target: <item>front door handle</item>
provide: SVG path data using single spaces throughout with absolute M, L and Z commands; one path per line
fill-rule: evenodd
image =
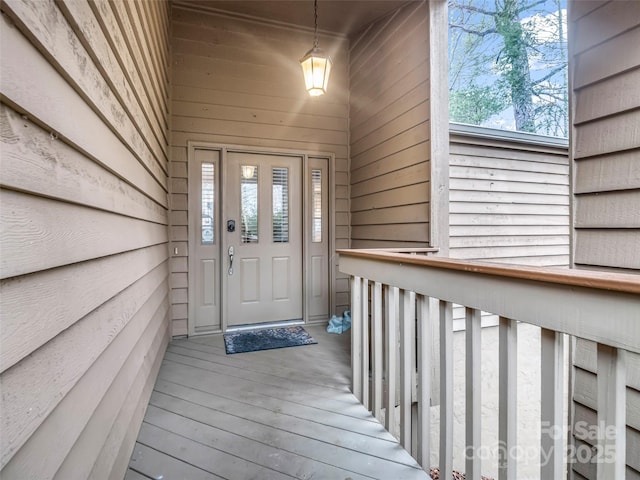
M 233 246 L 229 246 L 228 251 L 229 262 L 228 275 L 233 275 L 233 264 L 234 254 L 234 250 Z

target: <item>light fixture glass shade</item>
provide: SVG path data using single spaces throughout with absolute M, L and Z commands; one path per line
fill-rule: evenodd
M 254 177 L 255 173 L 256 166 L 252 165 L 242 165 L 241 168 L 241 173 L 243 178 L 246 179 L 251 179 Z
M 318 96 L 326 93 L 332 64 L 331 58 L 315 45 L 300 61 L 305 81 L 306 89 L 311 96 Z

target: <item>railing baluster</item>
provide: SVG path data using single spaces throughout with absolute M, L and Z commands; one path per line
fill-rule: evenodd
M 626 355 L 623 350 L 598 343 L 597 350 L 597 388 L 598 392 L 597 405 L 598 409 L 597 416 L 599 430 L 598 441 L 598 449 L 595 453 L 601 457 L 597 463 L 597 480 L 625 478 L 626 444 Z
M 453 442 L 453 326 L 452 303 L 446 301 L 440 300 L 439 304 L 440 328 L 440 367 L 441 371 L 440 378 L 440 444 L 439 448 L 440 478 L 449 480 L 452 476 Z
M 383 379 L 383 341 L 382 318 L 383 314 L 382 309 L 382 284 L 379 282 L 375 282 L 372 287 L 372 298 L 371 305 L 372 329 L 371 333 L 372 347 L 372 410 L 373 414 L 378 420 L 382 419 L 381 413 L 382 405 Z
M 399 320 L 401 340 L 400 345 L 400 443 L 407 451 L 411 452 L 411 416 L 412 394 L 413 347 L 412 345 L 414 340 L 413 331 L 413 326 L 415 322 L 415 296 L 413 292 L 401 290 L 399 303 L 401 311 Z
M 466 444 L 467 448 L 466 463 L 466 478 L 472 480 L 480 480 L 480 457 L 477 453 L 481 445 L 481 326 L 481 310 L 465 307 L 466 331 L 466 353 L 465 357 L 466 369 Z
M 508 318 L 500 317 L 499 322 L 499 459 L 498 480 L 516 480 L 517 465 L 515 460 L 510 454 L 516 446 L 517 426 L 517 322 Z
M 425 468 L 429 467 L 430 405 L 440 405 L 440 422 L 439 462 L 441 479 L 450 478 L 453 458 L 453 355 L 452 302 L 469 307 L 467 347 L 467 436 L 470 449 L 478 446 L 479 337 L 475 329 L 480 325 L 479 310 L 500 315 L 499 342 L 499 448 L 498 480 L 513 480 L 518 476 L 516 454 L 523 451 L 517 444 L 517 331 L 521 322 L 543 329 L 541 344 L 541 420 L 547 423 L 540 444 L 540 474 L 542 478 L 556 479 L 571 475 L 570 465 L 564 463 L 566 445 L 563 398 L 567 396 L 565 381 L 564 336 L 580 337 L 598 344 L 597 379 L 598 428 L 608 427 L 608 432 L 600 430 L 592 465 L 599 479 L 624 478 L 626 465 L 625 396 L 626 352 L 640 352 L 637 328 L 628 320 L 640 307 L 638 281 L 630 275 L 493 265 L 443 258 L 428 258 L 371 250 L 354 251 L 340 250 L 340 271 L 352 275 L 354 322 L 353 359 L 354 393 L 380 417 L 386 413 L 384 422 L 388 430 L 412 452 Z M 416 352 L 409 349 L 413 335 L 409 330 L 407 291 L 416 292 L 419 318 Z M 587 378 L 577 375 L 569 395 L 592 397 Z M 475 458 L 464 465 L 468 478 L 477 478 L 480 472 Z M 368 372 L 362 362 L 368 351 L 372 376 L 369 380 L 371 391 L 365 393 Z M 405 290 L 402 295 L 402 319 L 399 315 L 399 292 Z M 362 318 L 370 312 L 372 321 L 368 324 Z M 370 307 L 366 290 L 372 289 Z M 409 435 L 408 417 L 413 421 Z M 408 405 L 416 409 L 410 416 Z M 411 382 L 408 370 L 416 377 Z
M 369 282 L 366 278 L 362 280 L 361 304 L 362 328 L 361 332 L 362 358 L 362 370 L 361 374 L 362 386 L 362 403 L 368 410 L 370 405 L 369 378 L 369 296 L 369 289 L 368 291 Z
M 386 407 L 385 422 L 385 428 L 390 432 L 395 431 L 396 416 L 395 412 L 397 380 L 396 376 L 397 364 L 397 329 L 398 307 L 398 294 L 399 288 L 387 285 L 386 290 L 386 342 L 385 346 L 386 354 L 386 380 L 387 386 L 385 402 Z
M 562 333 L 542 328 L 541 333 L 541 423 L 542 427 L 541 442 L 541 455 L 540 472 L 541 478 L 550 479 L 560 479 L 564 477 L 563 427 L 564 429 L 563 410 L 564 346 L 564 337 Z
M 417 380 L 418 386 L 417 459 L 418 463 L 427 471 L 429 470 L 430 456 L 430 412 L 431 380 L 431 367 L 430 363 L 431 355 L 431 332 L 429 304 L 429 298 L 422 295 L 417 295 L 417 309 L 418 321 L 417 325 L 418 357 L 418 376 Z
M 362 402 L 362 393 L 361 389 L 362 383 L 361 375 L 362 367 L 361 335 L 360 332 L 362 327 L 363 321 L 361 313 L 361 289 L 362 279 L 358 276 L 351 276 L 351 305 L 352 329 L 351 340 L 352 346 L 351 353 L 352 375 L 352 391 L 358 400 Z

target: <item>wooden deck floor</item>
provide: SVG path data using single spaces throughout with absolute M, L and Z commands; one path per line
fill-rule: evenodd
M 425 479 L 429 477 L 352 395 L 349 390 L 350 370 L 349 335 L 328 335 L 322 327 L 304 327 L 319 343 L 314 345 L 249 353 L 226 355 L 221 335 L 172 341 L 165 356 L 132 456 L 126 479 L 227 479 L 231 480 L 266 479 Z

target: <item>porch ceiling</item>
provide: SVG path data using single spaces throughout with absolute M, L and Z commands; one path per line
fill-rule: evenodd
M 203 9 L 229 12 L 308 28 L 313 28 L 313 0 L 173 0 L 175 5 L 187 5 Z M 318 25 L 320 30 L 349 36 L 358 32 L 374 21 L 405 4 L 415 0 L 318 0 Z

